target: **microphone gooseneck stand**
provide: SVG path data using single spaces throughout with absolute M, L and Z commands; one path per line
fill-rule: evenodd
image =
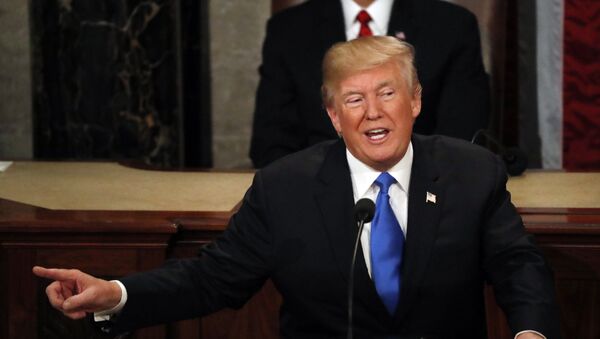
M 347 339 L 353 339 L 353 308 L 354 276 L 356 256 L 364 224 L 370 222 L 374 216 L 375 206 L 374 202 L 364 197 L 357 202 L 354 208 L 354 216 L 355 220 L 358 224 L 358 232 L 356 238 L 352 257 L 349 277 L 348 294 L 348 324 Z

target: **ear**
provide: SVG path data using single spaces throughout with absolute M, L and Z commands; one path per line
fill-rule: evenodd
M 416 90 L 411 101 L 411 107 L 412 115 L 413 119 L 416 119 L 420 113 L 421 109 L 421 90 Z
M 338 114 L 336 110 L 333 106 L 334 105 L 327 105 L 326 108 L 329 117 L 334 127 L 338 134 L 341 134 L 342 130 Z

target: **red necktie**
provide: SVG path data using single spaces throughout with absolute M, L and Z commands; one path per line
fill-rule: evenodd
M 368 25 L 368 24 L 372 19 L 369 14 L 365 10 L 361 10 L 358 14 L 356 18 L 356 19 L 360 24 L 360 30 L 358 36 L 359 37 L 370 36 L 374 35 L 373 34 L 371 30 Z

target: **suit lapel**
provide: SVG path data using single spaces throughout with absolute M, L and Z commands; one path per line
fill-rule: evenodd
M 339 140 L 330 150 L 317 177 L 322 186 L 315 193 L 315 198 L 320 209 L 323 225 L 327 232 L 329 239 L 337 264 L 337 268 L 345 280 L 349 282 L 349 273 L 354 245 L 358 232 L 358 228 L 353 218 L 353 212 L 354 202 L 351 179 L 346 157 L 346 149 L 343 141 Z M 359 300 L 381 319 L 393 320 L 387 312 L 377 293 L 374 285 L 368 274 L 362 250 L 359 246 L 355 266 L 355 300 Z
M 424 9 L 425 4 L 428 0 L 419 0 L 415 1 L 411 0 L 396 0 L 393 5 L 389 23 L 388 26 L 388 35 L 397 37 L 410 43 L 414 46 L 416 45 L 418 39 L 419 27 L 419 18 Z
M 417 295 L 418 286 L 422 283 L 423 275 L 427 266 L 436 237 L 442 208 L 444 203 L 444 193 L 445 187 L 440 183 L 438 170 L 432 156 L 428 153 L 431 151 L 430 147 L 424 147 L 424 142 L 417 136 L 413 136 L 412 142 L 413 144 L 414 154 L 409 191 L 407 240 L 403 259 L 402 280 L 402 288 L 399 307 L 396 315 L 397 319 L 404 317 L 408 312 Z
M 345 153 L 345 147 L 343 141 L 339 140 L 330 149 L 324 160 L 323 165 L 318 174 L 318 179 L 321 185 L 315 194 L 315 198 L 320 209 L 323 224 L 328 234 L 332 249 L 333 248 L 338 268 L 346 280 L 348 279 L 348 272 L 350 264 L 354 241 L 357 231 L 352 219 L 353 199 L 352 185 Z

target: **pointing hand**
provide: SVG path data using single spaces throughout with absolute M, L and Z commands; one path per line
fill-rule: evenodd
M 39 277 L 55 280 L 45 289 L 50 303 L 53 307 L 60 311 L 68 317 L 74 319 L 80 319 L 85 317 L 86 313 L 102 311 L 110 309 L 118 304 L 121 298 L 121 290 L 117 283 L 99 279 L 80 271 L 76 269 L 49 269 L 35 265 L 32 272 Z

